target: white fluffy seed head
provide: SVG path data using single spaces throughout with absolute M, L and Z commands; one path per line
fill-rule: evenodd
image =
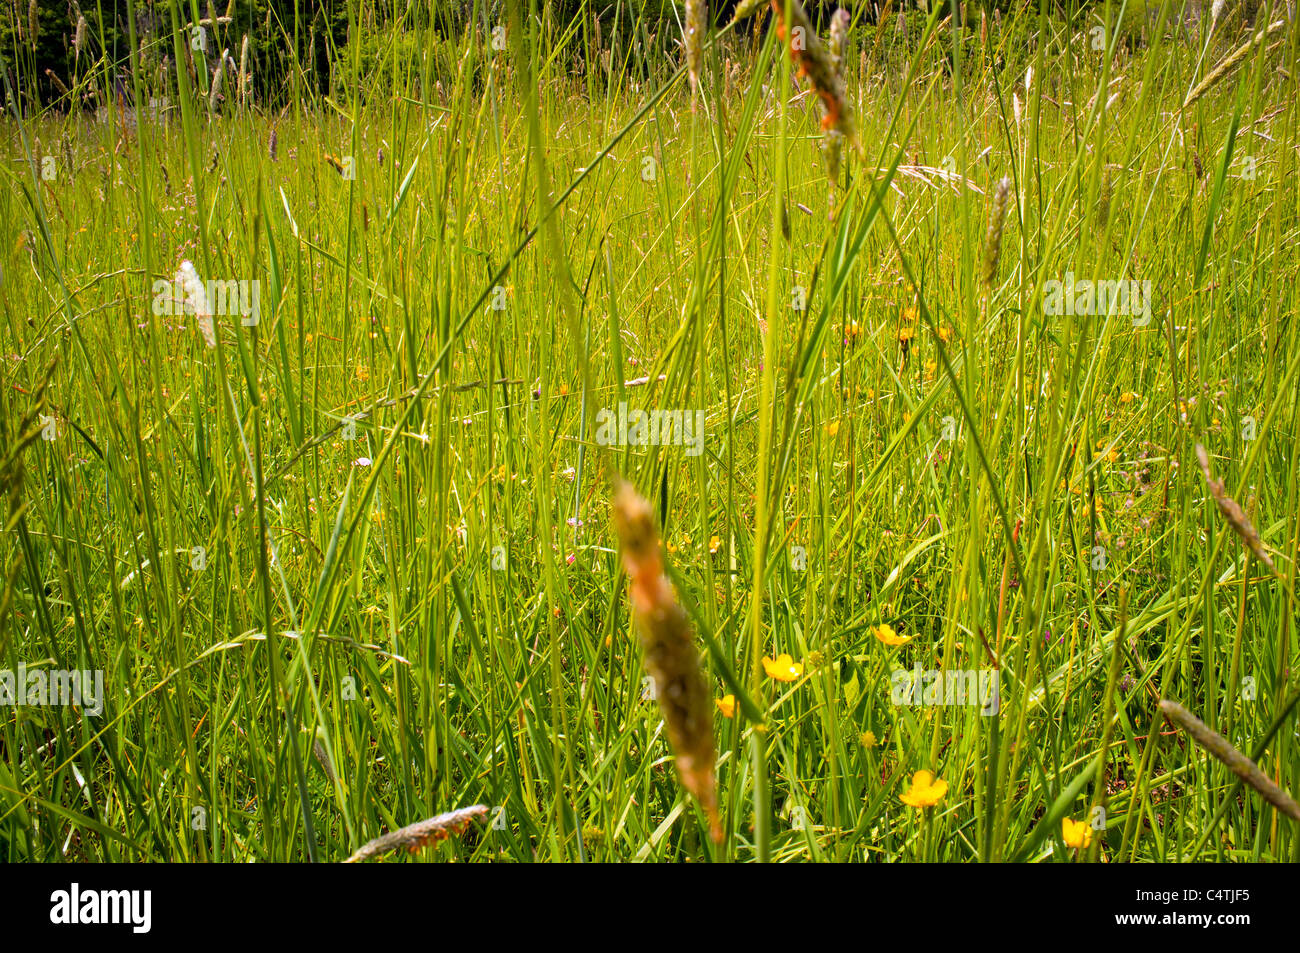
M 184 295 L 185 307 L 186 312 L 195 314 L 207 347 L 215 348 L 216 342 L 214 322 L 204 285 L 190 260 L 184 260 L 179 267 L 175 280 Z

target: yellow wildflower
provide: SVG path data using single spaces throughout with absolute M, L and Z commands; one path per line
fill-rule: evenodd
M 766 655 L 762 660 L 762 665 L 768 677 L 781 682 L 793 682 L 803 675 L 803 665 L 794 661 L 788 653 L 782 653 L 774 660 Z
M 886 645 L 891 646 L 899 646 L 904 644 L 909 641 L 913 637 L 898 635 L 892 626 L 886 623 L 873 627 L 873 633 L 877 639 Z
M 942 800 L 946 794 L 948 786 L 947 782 L 935 778 L 933 772 L 926 770 L 919 770 L 913 775 L 910 789 L 901 796 L 903 803 L 916 808 L 925 808 L 934 806 Z
M 1062 818 L 1062 836 L 1067 846 L 1075 848 L 1086 848 L 1090 846 L 1092 838 L 1092 830 L 1086 821 L 1075 821 L 1069 818 Z

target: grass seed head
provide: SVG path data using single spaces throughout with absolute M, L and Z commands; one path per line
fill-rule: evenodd
M 997 274 L 1004 226 L 1011 190 L 1011 179 L 1005 176 L 997 185 L 992 203 L 986 236 L 982 275 L 982 282 L 986 293 L 990 293 Z
M 52 69 L 46 68 L 45 73 L 46 77 L 51 81 L 63 96 L 71 97 L 71 93 L 67 87 Z
M 851 16 L 844 8 L 838 8 L 832 18 L 829 35 L 829 44 L 834 73 L 839 80 L 843 83 L 844 75 L 844 56 L 846 49 Z
M 211 111 L 216 111 L 220 98 L 228 51 L 223 51 L 216 71 L 211 86 L 209 98 L 209 107 Z
M 731 24 L 732 25 L 754 14 L 760 10 L 764 4 L 765 0 L 742 0 L 737 5 L 733 13 Z
M 343 862 L 356 863 L 401 848 L 413 853 L 423 847 L 464 832 L 469 827 L 471 820 L 487 815 L 488 809 L 485 805 L 476 805 L 462 808 L 419 821 L 369 841 Z
M 1168 699 L 1159 701 L 1159 707 L 1164 715 L 1187 733 L 1203 748 L 1224 764 L 1246 783 L 1255 789 L 1263 798 L 1293 819 L 1300 821 L 1300 807 L 1290 794 L 1276 784 L 1248 757 L 1179 703 Z
M 849 142 L 856 145 L 857 139 L 850 107 L 845 96 L 844 85 L 828 50 L 821 42 L 799 0 L 790 0 L 790 24 L 785 22 L 785 0 L 771 0 L 771 7 L 777 19 L 777 34 L 786 45 L 792 60 L 797 64 L 799 75 L 808 81 L 824 106 L 823 130 L 834 129 L 842 133 Z
M 1108 165 L 1103 171 L 1097 205 L 1097 228 L 1104 232 L 1108 223 L 1112 192 L 1112 185 L 1111 170 Z
M 822 148 L 826 159 L 828 175 L 833 186 L 839 183 L 844 136 L 837 130 L 832 129 L 827 132 L 822 144 Z
M 698 93 L 700 72 L 703 58 L 703 40 L 708 28 L 707 0 L 687 0 L 684 27 L 684 43 L 687 66 L 693 94 Z
M 829 44 L 834 76 L 843 87 L 845 63 L 844 59 L 847 43 L 850 20 L 850 14 L 841 8 L 836 11 L 832 19 Z M 833 185 L 837 184 L 839 179 L 844 142 L 844 134 L 837 129 L 827 130 L 822 146 L 826 158 L 828 175 Z
M 249 38 L 246 33 L 242 42 L 238 75 L 238 99 L 243 103 L 249 92 L 249 84 L 251 79 L 250 66 L 250 43 Z
M 646 670 L 654 680 L 657 698 L 683 786 L 696 798 L 709 819 L 711 837 L 715 843 L 722 841 L 722 829 L 718 815 L 714 770 L 713 704 L 699 661 L 699 652 L 686 615 L 675 596 L 664 571 L 659 537 L 650 503 L 636 492 L 630 483 L 623 482 L 617 487 L 612 505 L 613 520 L 620 542 L 623 563 L 629 577 L 629 592 Z
M 195 314 L 207 348 L 215 348 L 216 344 L 214 318 L 207 298 L 205 286 L 190 261 L 186 260 L 180 264 L 175 280 L 184 295 L 185 311 Z
M 1225 485 L 1223 481 L 1213 479 L 1210 471 L 1208 454 L 1203 445 L 1197 443 L 1195 450 L 1199 464 L 1211 495 L 1223 517 L 1256 557 L 1277 576 L 1278 572 L 1259 535 L 1238 503 L 1226 494 Z

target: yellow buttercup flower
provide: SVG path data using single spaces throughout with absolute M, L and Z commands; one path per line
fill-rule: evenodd
M 735 705 L 735 696 L 732 694 L 728 694 L 720 698 L 715 700 L 715 704 L 723 716 L 730 719 L 734 717 Z
M 774 660 L 766 655 L 762 660 L 762 664 L 768 677 L 781 682 L 793 682 L 803 675 L 803 664 L 795 662 L 788 653 L 782 653 Z
M 901 796 L 903 803 L 919 809 L 936 806 L 945 796 L 948 788 L 947 782 L 935 778 L 933 772 L 924 769 L 914 773 L 910 789 Z
M 1075 848 L 1089 848 L 1092 838 L 1092 829 L 1086 821 L 1075 821 L 1069 818 L 1062 818 L 1062 836 L 1067 846 Z
M 837 420 L 829 423 L 825 426 L 825 432 L 830 437 L 835 437 L 837 434 L 841 423 Z
M 864 748 L 869 750 L 874 749 L 878 743 L 875 733 L 869 730 L 862 733 L 860 737 L 860 741 Z
M 877 639 L 886 645 L 891 646 L 899 646 L 904 644 L 912 638 L 911 636 L 901 636 L 896 633 L 892 626 L 886 623 L 873 627 L 873 633 Z
M 721 541 L 719 535 L 714 535 L 710 538 L 709 545 L 709 552 L 713 554 L 717 553 L 721 547 Z

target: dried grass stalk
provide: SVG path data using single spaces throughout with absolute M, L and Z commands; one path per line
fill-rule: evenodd
M 348 858 L 343 863 L 361 862 L 402 847 L 412 854 L 423 847 L 464 832 L 472 820 L 487 814 L 488 808 L 484 805 L 474 805 L 425 819 L 374 839 L 364 845 Z
M 1252 760 L 1180 704 L 1164 698 L 1159 704 L 1161 711 L 1172 721 L 1184 730 L 1202 747 L 1224 764 L 1272 805 L 1295 820 L 1300 821 L 1300 805 L 1284 790 L 1267 777 Z
M 713 706 L 700 665 L 699 653 L 685 613 L 679 604 L 664 573 L 660 543 L 650 504 L 626 481 L 617 487 L 612 506 L 614 523 L 620 539 L 623 563 L 629 576 L 629 592 L 646 668 L 655 681 L 657 698 L 683 786 L 695 797 L 708 816 L 712 841 L 721 842 L 723 834 L 717 810 L 714 766 Z
M 1195 448 L 1196 454 L 1210 493 L 1223 517 L 1256 557 L 1276 575 L 1280 576 L 1259 535 L 1241 508 L 1226 492 L 1224 483 L 1213 479 L 1210 471 L 1208 454 L 1203 445 L 1197 444 Z

